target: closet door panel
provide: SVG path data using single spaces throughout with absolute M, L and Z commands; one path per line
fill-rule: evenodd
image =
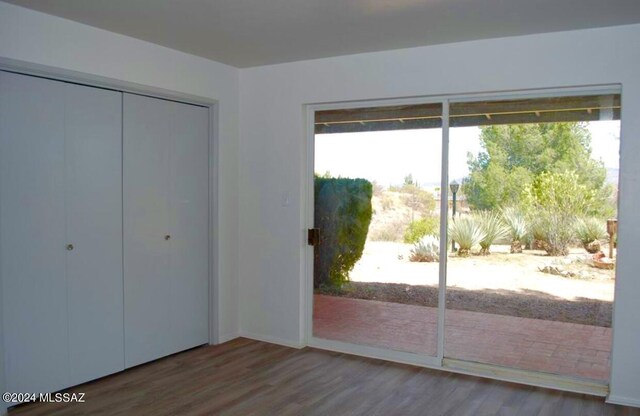
M 123 118 L 124 236 L 125 366 L 129 367 L 171 354 L 171 333 L 166 329 L 171 320 L 171 278 L 169 258 L 170 240 L 164 239 L 169 233 L 169 170 L 171 142 L 171 102 L 129 94 L 124 94 Z
M 170 269 L 173 276 L 171 291 L 172 296 L 171 325 L 173 348 L 177 351 L 208 343 L 208 236 L 209 232 L 208 209 L 209 205 L 208 198 L 208 109 L 174 102 L 172 112 L 172 146 L 170 162 L 170 226 L 171 234 Z
M 69 376 L 67 298 L 65 248 L 64 127 L 64 83 L 0 71 L 0 271 L 3 285 L 2 298 L 5 350 L 6 390 L 14 392 L 50 392 L 68 386 Z
M 126 367 L 132 366 L 196 346 L 208 343 L 208 194 L 208 111 L 204 108 L 170 101 L 124 94 L 124 209 L 125 349 Z
M 123 285 L 122 260 L 122 93 L 72 84 L 66 84 L 66 156 L 67 242 L 73 245 L 73 250 L 67 252 L 67 275 L 69 306 L 70 385 L 76 385 L 124 369 Z

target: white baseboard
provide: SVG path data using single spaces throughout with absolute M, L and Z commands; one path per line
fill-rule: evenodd
M 305 345 L 301 343 L 292 342 L 292 341 L 276 337 L 268 336 L 269 335 L 256 334 L 244 331 L 240 331 L 239 337 L 242 337 L 264 342 L 280 345 L 293 348 L 300 349 L 305 347 Z
M 219 336 L 218 343 L 221 344 L 230 341 L 239 337 L 241 336 L 237 333 L 232 333 L 230 334 L 222 334 Z
M 635 398 L 631 398 L 614 395 L 609 395 L 606 400 L 607 403 L 611 404 L 627 406 L 640 408 L 640 399 Z

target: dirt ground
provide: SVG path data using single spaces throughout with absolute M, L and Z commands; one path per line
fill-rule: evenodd
M 584 249 L 576 248 L 567 257 L 548 257 L 544 251 L 525 251 L 521 254 L 509 254 L 509 247 L 505 245 L 494 245 L 491 249 L 492 253 L 487 256 L 473 256 L 462 258 L 450 254 L 447 263 L 447 287 L 474 290 L 503 290 L 515 292 L 537 292 L 568 300 L 591 299 L 612 302 L 614 293 L 614 270 L 597 269 L 587 264 L 589 256 Z M 378 242 L 368 241 L 361 259 L 356 265 L 350 276 L 352 282 L 401 283 L 399 284 L 437 286 L 439 279 L 439 263 L 420 263 L 410 262 L 408 258 L 412 245 L 392 242 Z M 569 278 L 540 272 L 539 269 L 549 265 L 560 269 L 579 273 L 580 277 Z
M 582 248 L 574 248 L 568 257 L 549 257 L 542 251 L 526 251 L 521 254 L 509 254 L 509 246 L 492 246 L 492 255 L 461 258 L 450 254 L 447 263 L 447 308 L 609 327 L 611 323 L 615 271 L 596 269 L 588 264 L 589 255 Z M 415 263 L 408 260 L 412 245 L 399 243 L 367 241 L 363 256 L 350 275 L 352 282 L 339 290 L 327 289 L 321 292 L 330 295 L 437 307 L 439 272 L 438 263 Z M 570 271 L 575 277 L 564 277 L 541 272 L 545 266 L 551 266 L 557 270 Z

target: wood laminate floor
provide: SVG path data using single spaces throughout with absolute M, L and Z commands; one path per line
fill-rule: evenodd
M 43 415 L 272 415 L 563 415 L 640 415 L 640 409 L 606 405 L 602 398 L 561 392 L 484 379 L 309 348 L 299 350 L 246 339 L 238 339 L 218 346 L 197 348 L 67 390 L 86 393 L 86 403 L 76 404 L 33 403 L 15 407 L 10 412 L 10 416 Z

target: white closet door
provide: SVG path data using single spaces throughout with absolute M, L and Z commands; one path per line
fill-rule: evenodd
M 169 288 L 171 284 L 171 274 L 169 268 L 169 252 L 170 242 L 165 239 L 169 234 L 169 158 L 171 131 L 170 102 L 129 94 L 124 94 L 123 123 L 124 226 L 125 344 L 125 366 L 129 367 L 170 354 L 171 334 L 169 330 L 171 294 Z
M 9 73 L 0 72 L 0 270 L 3 286 L 2 295 L 5 352 L 6 388 L 12 392 L 41 392 L 54 391 L 68 386 L 69 370 L 66 267 L 64 160 L 64 115 L 65 83 Z
M 208 343 L 208 237 L 209 233 L 208 210 L 208 109 L 177 103 L 172 103 L 172 146 L 170 162 L 170 177 L 169 224 L 171 237 L 170 244 L 170 259 L 172 307 L 171 314 L 172 350 L 177 351 Z
M 122 258 L 122 93 L 72 84 L 66 84 L 66 157 L 67 243 L 73 245 L 73 250 L 67 252 L 67 267 L 70 363 L 70 385 L 78 384 L 116 372 L 124 369 L 123 281 Z
M 208 338 L 208 310 L 207 293 L 208 243 L 208 166 L 202 162 L 208 157 L 207 117 L 202 108 L 164 100 L 124 94 L 124 250 L 125 280 L 125 365 L 129 367 L 205 343 Z

